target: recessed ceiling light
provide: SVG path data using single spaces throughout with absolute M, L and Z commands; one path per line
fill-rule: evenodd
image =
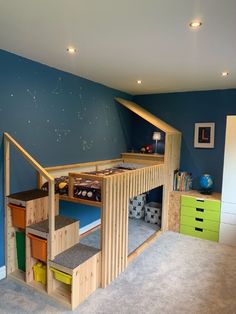
M 137 80 L 137 84 L 142 84 L 142 81 L 141 80 Z
M 189 25 L 192 29 L 196 29 L 200 27 L 201 25 L 202 27 L 202 22 L 198 21 L 192 21 Z
M 72 47 L 68 47 L 67 50 L 68 53 L 72 54 L 76 52 L 76 49 Z
M 224 72 L 223 71 L 221 75 L 223 76 L 221 77 L 225 77 L 229 75 L 229 72 L 225 71 Z

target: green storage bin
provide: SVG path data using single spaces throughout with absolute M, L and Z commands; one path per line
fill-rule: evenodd
M 16 243 L 17 253 L 18 269 L 24 272 L 25 272 L 25 263 L 26 255 L 25 250 L 26 252 L 25 245 L 25 233 L 17 231 L 16 232 Z

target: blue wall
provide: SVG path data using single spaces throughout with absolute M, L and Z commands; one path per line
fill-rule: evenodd
M 39 162 L 44 166 L 56 165 L 113 158 L 118 157 L 120 153 L 126 151 L 130 143 L 129 117 L 122 107 L 116 104 L 112 98 L 117 97 L 131 98 L 129 95 L 82 78 L 40 64 L 4 51 L 0 50 L 0 173 L 1 183 L 3 183 L 3 153 L 2 136 L 3 132 L 8 132 Z M 35 173 L 27 163 L 16 151 L 12 150 L 12 172 L 11 193 L 36 187 Z M 89 213 L 89 219 L 84 216 L 85 208 L 78 205 L 71 208 L 64 204 L 63 214 L 67 210 L 75 216 L 82 217 L 82 226 L 99 218 L 99 208 L 92 208 Z M 4 263 L 3 200 L 3 184 L 0 188 L 0 268 Z
M 194 187 L 198 188 L 198 176 L 204 173 L 209 173 L 213 175 L 215 180 L 215 191 L 221 191 L 223 164 L 226 115 L 236 114 L 236 89 L 230 90 L 222 90 L 198 92 L 191 92 L 147 95 L 135 96 L 133 100 L 157 116 L 173 126 L 182 132 L 181 169 L 191 172 L 194 178 Z M 194 124 L 200 122 L 215 122 L 215 149 L 206 149 L 194 148 L 193 144 L 194 138 Z M 153 128 L 149 126 L 144 122 L 134 117 L 132 120 L 134 133 L 133 131 L 134 142 L 138 147 L 137 138 L 142 146 L 145 141 L 152 142 L 152 136 Z M 146 138 L 148 133 L 149 140 Z
M 137 149 L 146 144 L 152 143 L 152 135 L 154 128 L 113 101 L 113 97 L 123 97 L 131 100 L 131 96 L 107 87 L 17 56 L 4 51 L 0 50 L 0 177 L 1 181 L 0 190 L 0 268 L 4 263 L 4 252 L 3 185 L 3 154 L 2 135 L 4 131 L 9 133 L 44 166 L 57 165 L 118 157 L 121 152 L 132 148 Z M 181 169 L 192 172 L 196 180 L 201 173 L 210 172 L 215 178 L 215 191 L 221 191 L 226 114 L 236 114 L 236 90 L 215 91 L 161 94 L 137 96 L 133 97 L 134 101 L 181 131 L 183 135 L 181 158 Z M 36 186 L 36 180 L 35 173 L 16 151 L 12 150 L 12 171 L 11 192 L 32 188 Z M 193 147 L 194 126 L 196 122 L 216 122 L 215 149 L 197 149 Z M 100 213 L 98 208 L 75 205 L 70 206 L 63 201 L 62 213 L 81 219 L 81 227 L 99 218 Z M 90 215 L 85 215 L 88 210 Z

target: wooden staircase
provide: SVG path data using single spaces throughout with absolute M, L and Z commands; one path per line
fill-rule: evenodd
M 49 245 L 50 233 L 48 214 L 48 196 L 46 192 L 37 189 L 13 194 L 7 196 L 7 238 L 8 254 L 7 269 L 10 276 L 55 298 L 73 309 L 77 306 L 98 287 L 101 285 L 101 252 L 97 249 L 86 246 L 79 243 L 79 221 L 77 220 L 59 215 L 59 200 L 58 195 L 55 195 L 55 215 L 54 219 L 55 225 L 52 237 L 53 241 L 52 249 L 54 258 L 50 258 L 50 249 Z M 18 257 L 16 245 L 16 232 L 24 234 L 25 238 L 25 272 L 19 269 L 17 261 Z M 43 283 L 36 280 L 35 265 L 39 264 L 45 265 L 41 268 L 46 270 L 46 282 Z M 67 276 L 71 277 L 70 284 L 63 283 L 63 277 Z M 55 270 L 60 274 L 62 281 L 55 279 Z

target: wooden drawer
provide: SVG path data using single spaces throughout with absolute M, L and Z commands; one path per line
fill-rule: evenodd
M 217 232 L 219 231 L 219 222 L 209 220 L 203 219 L 205 218 L 201 218 L 186 216 L 181 216 L 181 225 L 185 225 L 204 229 Z
M 210 200 L 202 198 L 197 198 L 190 196 L 183 195 L 181 198 L 181 206 L 186 206 L 203 209 L 206 209 L 214 211 L 220 212 L 220 201 L 216 200 Z
M 203 228 L 194 227 L 183 225 L 181 225 L 180 228 L 180 233 L 187 235 L 188 235 L 199 238 L 213 241 L 218 242 L 219 234 L 218 232 L 210 231 Z
M 184 206 L 182 204 L 181 211 L 181 216 L 187 216 L 196 218 L 200 218 L 217 222 L 221 221 L 220 220 L 220 212 L 210 210 L 197 207 L 195 207 L 197 208 Z

